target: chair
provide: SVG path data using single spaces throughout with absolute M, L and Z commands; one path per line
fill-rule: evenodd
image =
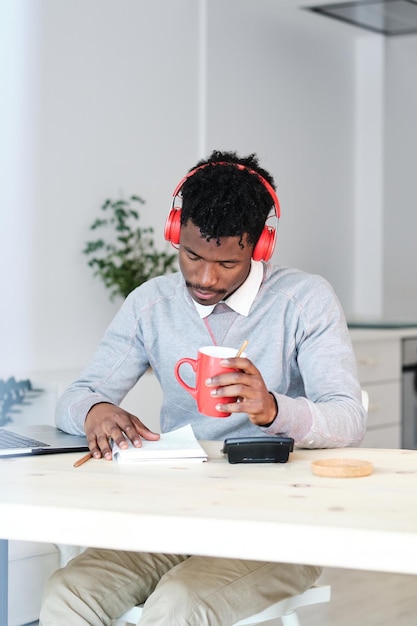
M 253 615 L 237 622 L 233 626 L 254 626 L 268 621 L 281 619 L 282 626 L 301 626 L 296 611 L 301 607 L 328 602 L 330 601 L 331 595 L 331 589 L 330 585 L 321 585 L 312 587 L 301 594 L 290 597 L 273 604 L 262 612 Z M 142 606 L 135 606 L 118 618 L 116 624 L 140 624 L 140 617 L 142 610 Z M 367 412 L 369 405 L 369 396 L 366 390 L 362 390 L 362 404 Z
M 260 624 L 268 621 L 281 619 L 282 626 L 301 626 L 296 612 L 299 608 L 330 601 L 331 593 L 331 589 L 330 585 L 320 585 L 312 587 L 301 594 L 287 598 L 271 605 L 271 606 L 261 612 L 244 619 L 238 621 L 232 626 L 247 626 Z M 129 624 L 140 624 L 140 617 L 142 610 L 142 606 L 135 606 L 126 612 L 115 621 L 116 625 Z

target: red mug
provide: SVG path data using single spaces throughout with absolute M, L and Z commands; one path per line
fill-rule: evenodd
M 197 359 L 187 358 L 182 358 L 176 363 L 174 372 L 177 380 L 184 389 L 190 393 L 197 403 L 198 412 L 211 417 L 229 417 L 230 413 L 221 412 L 215 408 L 218 403 L 225 403 L 236 402 L 236 397 L 225 397 L 217 396 L 213 397 L 211 393 L 214 387 L 208 387 L 205 382 L 207 378 L 211 378 L 219 374 L 232 371 L 236 371 L 236 368 L 222 366 L 219 362 L 223 359 L 236 357 L 237 349 L 218 346 L 204 346 L 198 350 Z M 196 380 L 195 387 L 191 387 L 181 378 L 179 370 L 181 366 L 186 363 L 190 365 L 196 374 Z M 244 357 L 247 355 L 243 354 L 240 356 Z

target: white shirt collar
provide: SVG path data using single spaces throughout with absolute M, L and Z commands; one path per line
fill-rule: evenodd
M 224 301 L 228 306 L 236 312 L 242 315 L 247 316 L 258 292 L 263 279 L 263 263 L 260 261 L 254 261 L 252 258 L 251 263 L 251 268 L 248 276 L 244 283 L 230 296 Z M 193 301 L 201 318 L 207 317 L 212 312 L 216 305 L 202 305 L 194 301 Z

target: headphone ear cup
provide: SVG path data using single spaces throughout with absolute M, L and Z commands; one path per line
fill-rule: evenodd
M 273 253 L 275 245 L 275 239 L 276 233 L 275 228 L 270 226 L 265 226 L 257 243 L 254 248 L 252 255 L 253 260 L 258 261 L 269 261 Z
M 179 245 L 180 239 L 181 217 L 181 210 L 174 208 L 172 208 L 167 218 L 165 225 L 164 231 L 164 235 L 166 240 L 171 242 L 174 246 Z

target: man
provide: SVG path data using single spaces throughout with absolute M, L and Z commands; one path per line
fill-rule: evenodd
M 321 277 L 268 264 L 275 242 L 275 228 L 266 224 L 271 208 L 278 219 L 280 210 L 272 176 L 261 168 L 255 155 L 242 158 L 232 152 L 213 152 L 209 159 L 199 162 L 178 185 L 165 230 L 166 237 L 179 247 L 180 273 L 154 279 L 132 291 L 109 327 L 90 365 L 62 396 L 57 409 L 57 426 L 75 434 L 85 432 L 94 458 L 111 459 L 110 437 L 124 448 L 127 438 L 140 447 L 142 438 L 156 440 L 160 436 L 145 427 L 146 416 L 130 414 L 118 407 L 127 392 L 151 364 L 164 392 L 160 416 L 162 432 L 190 423 L 198 439 L 222 440 L 229 436 L 277 434 L 293 437 L 297 446 L 314 448 L 357 445 L 364 435 L 365 418 L 354 358 L 343 312 L 329 284 Z M 179 555 L 131 553 L 89 549 L 53 576 L 46 589 L 41 616 L 42 626 L 63 623 L 69 626 L 106 624 L 136 603 L 146 603 L 141 619 L 142 626 L 228 626 L 282 598 L 302 592 L 313 584 L 320 573 L 319 567 Z M 174 364 L 182 356 L 196 356 L 199 347 L 211 343 L 239 348 L 245 338 L 249 338 L 248 357 L 228 360 L 240 371 L 222 374 L 206 382 L 218 400 L 218 409 L 232 414 L 224 420 L 198 414 L 194 399 L 174 380 Z M 224 404 L 224 396 L 236 397 L 238 401 Z M 175 207 L 177 196 L 181 196 L 182 208 Z

